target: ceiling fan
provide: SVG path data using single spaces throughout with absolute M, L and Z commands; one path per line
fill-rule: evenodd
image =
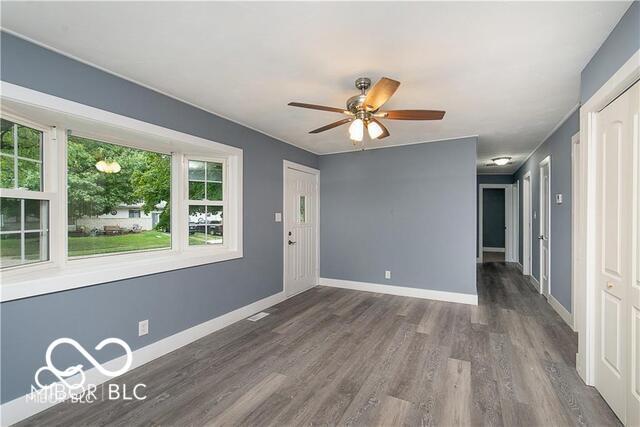
M 445 116 L 445 111 L 431 110 L 392 110 L 384 111 L 379 109 L 393 96 L 401 82 L 385 77 L 382 78 L 367 92 L 371 85 L 371 80 L 366 77 L 360 77 L 355 82 L 355 87 L 362 92 L 348 99 L 346 103 L 346 109 L 296 102 L 291 102 L 287 105 L 298 107 L 346 114 L 348 117 L 313 130 L 308 133 L 316 134 L 351 122 L 349 129 L 350 138 L 355 144 L 363 140 L 365 127 L 371 139 L 383 139 L 391 134 L 379 119 L 402 120 L 440 120 Z

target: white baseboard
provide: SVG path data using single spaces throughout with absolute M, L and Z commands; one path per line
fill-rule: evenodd
M 136 368 L 201 338 L 274 305 L 287 299 L 283 291 L 195 326 L 160 340 L 134 351 L 131 369 Z M 42 403 L 27 399 L 28 394 L 5 403 L 0 406 L 0 425 L 4 427 L 18 422 L 62 402 L 64 400 Z M 102 375 L 96 368 L 85 371 L 86 379 L 86 384 L 92 384 L 99 385 L 113 378 Z M 114 371 L 122 367 L 125 361 L 125 355 L 103 364 L 104 368 Z M 74 383 L 74 376 L 67 380 Z
M 491 247 L 483 247 L 483 252 L 499 252 L 503 253 L 506 251 L 505 248 Z
M 548 302 L 573 331 L 575 331 L 574 324 L 573 315 L 552 295 L 550 293 L 547 298 Z
M 371 283 L 327 278 L 320 278 L 320 285 L 325 286 L 342 288 L 363 291 L 426 299 L 460 303 L 474 305 L 478 305 L 478 295 L 415 288 Z
M 530 276 L 525 276 L 529 278 L 531 282 L 539 293 L 541 292 L 540 284 L 538 280 L 532 275 L 528 275 Z
M 523 268 L 522 264 L 521 264 L 517 261 L 514 262 L 514 263 L 516 267 L 521 273 L 523 272 Z

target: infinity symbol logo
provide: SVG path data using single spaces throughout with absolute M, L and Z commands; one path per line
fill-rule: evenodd
M 112 371 L 106 369 L 82 346 L 75 340 L 68 338 L 59 338 L 51 343 L 46 352 L 46 365 L 37 370 L 34 377 L 35 383 L 42 389 L 46 389 L 55 385 L 54 383 L 45 386 L 39 380 L 39 376 L 42 372 L 47 371 L 51 372 L 61 382 L 67 387 L 72 390 L 80 388 L 84 385 L 86 378 L 82 364 L 71 366 L 64 370 L 60 370 L 54 366 L 51 357 L 53 351 L 58 345 L 67 344 L 73 347 L 80 353 L 102 374 L 109 377 L 113 377 L 118 376 L 128 371 L 132 363 L 132 353 L 130 348 L 127 343 L 120 339 L 116 338 L 108 338 L 100 342 L 94 349 L 100 350 L 109 344 L 116 344 L 122 347 L 125 351 L 126 359 L 124 366 L 118 370 Z M 69 383 L 67 379 L 80 373 L 79 382 Z

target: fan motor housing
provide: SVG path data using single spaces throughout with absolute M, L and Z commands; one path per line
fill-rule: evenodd
M 367 95 L 363 94 L 359 94 L 352 97 L 347 100 L 346 105 L 348 111 L 350 111 L 355 114 L 359 109 L 362 109 L 362 106 Z

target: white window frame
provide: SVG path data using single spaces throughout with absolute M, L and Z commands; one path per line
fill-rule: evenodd
M 19 115 L 4 111 L 1 118 L 42 132 L 41 147 L 41 186 L 40 191 L 21 189 L 16 188 L 18 180 L 17 167 L 14 167 L 14 174 L 15 184 L 14 188 L 0 188 L 0 196 L 3 198 L 13 198 L 18 199 L 41 200 L 48 202 L 48 210 L 47 214 L 48 224 L 48 239 L 47 246 L 48 259 L 31 263 L 21 264 L 3 268 L 2 273 L 13 270 L 25 268 L 31 268 L 45 264 L 50 264 L 57 261 L 57 254 L 53 251 L 52 225 L 57 218 L 58 207 L 56 197 L 56 159 L 55 155 L 57 142 L 55 128 L 43 126 L 33 121 Z M 24 223 L 21 228 L 24 232 Z M 17 159 L 17 152 L 15 156 Z
M 23 190 L 1 189 L 0 196 L 49 200 L 49 261 L 4 268 L 0 288 L 0 301 L 6 301 L 195 266 L 235 259 L 243 257 L 243 214 L 242 197 L 243 153 L 242 149 L 173 130 L 8 83 L 0 81 L 1 116 L 43 131 L 43 191 L 37 192 Z M 105 142 L 172 155 L 171 220 L 171 247 L 167 248 L 69 259 L 67 255 L 67 152 L 67 130 L 71 130 L 73 134 Z M 223 163 L 223 229 L 223 245 L 188 246 L 188 206 L 186 189 L 188 185 L 186 163 L 189 158 Z
M 184 188 L 185 196 L 184 200 L 185 222 L 188 234 L 189 221 L 189 205 L 204 206 L 220 206 L 223 210 L 222 222 L 223 234 L 223 243 L 214 245 L 189 245 L 187 234 L 186 247 L 191 251 L 200 251 L 207 250 L 215 252 L 220 249 L 226 250 L 228 247 L 226 237 L 225 239 L 227 205 L 226 200 L 228 195 L 227 182 L 227 158 L 222 158 L 206 157 L 194 155 L 187 155 L 184 159 L 185 186 Z M 188 165 L 189 161 L 196 161 L 214 163 L 221 163 L 223 168 L 222 175 L 222 201 L 215 201 L 206 199 L 198 200 L 189 199 L 189 172 Z M 205 184 L 206 182 L 206 174 L 205 176 Z

